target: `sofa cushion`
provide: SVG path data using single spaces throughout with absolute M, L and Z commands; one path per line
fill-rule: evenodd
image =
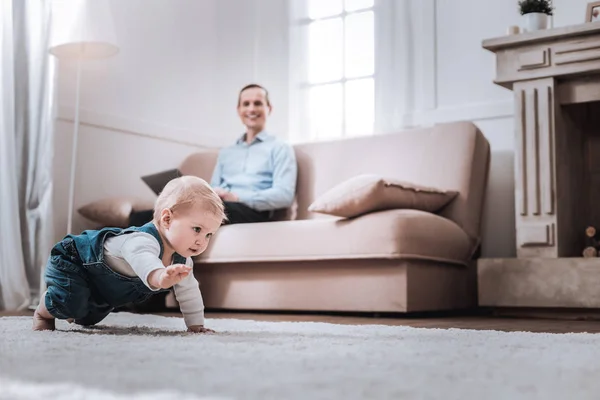
M 458 264 L 466 264 L 471 253 L 469 237 L 457 224 L 450 220 L 434 214 L 417 210 L 404 209 L 375 212 L 352 219 L 326 218 L 307 220 L 283 221 L 223 226 L 217 233 L 205 253 L 195 258 L 195 262 L 200 263 L 260 262 L 341 259 L 421 259 L 448 262 Z
M 431 212 L 438 211 L 456 197 L 458 191 L 446 191 L 431 187 L 424 186 L 391 178 L 386 178 L 376 174 L 361 174 L 340 183 L 317 198 L 309 207 L 308 211 L 349 218 L 375 211 L 391 209 L 402 209 L 406 208 Z
M 153 202 L 131 197 L 122 196 L 124 197 L 110 197 L 97 200 L 80 207 L 78 211 L 81 215 L 104 226 L 125 228 L 129 226 L 130 219 L 130 215 L 133 211 L 151 209 L 154 207 Z

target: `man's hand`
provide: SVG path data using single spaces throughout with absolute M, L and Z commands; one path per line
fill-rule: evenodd
M 188 327 L 188 332 L 201 333 L 215 333 L 215 331 L 205 327 L 201 325 L 194 325 L 196 326 L 192 326 Z
M 238 202 L 239 200 L 238 196 L 234 193 L 228 191 L 221 188 L 214 188 L 215 191 L 223 201 Z
M 186 278 L 189 274 L 193 268 L 183 264 L 173 264 L 163 269 L 159 269 L 152 271 L 148 277 L 148 281 L 150 285 L 154 288 L 167 289 L 178 283 L 182 280 Z
M 225 190 L 224 189 L 219 187 L 216 187 L 212 189 L 214 189 L 214 190 L 220 197 L 229 192 Z

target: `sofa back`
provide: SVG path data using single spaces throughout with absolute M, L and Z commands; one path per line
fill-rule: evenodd
M 442 189 L 459 191 L 458 196 L 439 213 L 460 225 L 475 243 L 479 240 L 482 210 L 489 169 L 490 155 L 489 142 L 472 122 L 457 122 L 437 125 L 432 127 L 407 130 L 391 134 L 352 138 L 334 141 L 299 144 L 294 146 L 298 164 L 298 179 L 296 201 L 292 211 L 295 219 L 308 219 L 325 217 L 308 211 L 308 206 L 320 195 L 334 186 L 358 174 L 371 173 Z M 193 174 L 209 180 L 216 161 L 217 150 L 209 150 L 191 155 L 179 166 L 183 174 Z

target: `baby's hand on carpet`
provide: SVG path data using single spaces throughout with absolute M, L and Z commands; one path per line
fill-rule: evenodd
M 159 269 L 152 272 L 151 273 L 148 279 L 151 286 L 163 289 L 167 289 L 178 283 L 187 277 L 191 271 L 192 268 L 186 265 L 182 264 L 173 264 L 163 269 Z
M 195 325 L 197 326 L 192 326 L 188 327 L 188 332 L 201 333 L 215 333 L 215 331 L 211 329 L 205 327 L 201 325 Z

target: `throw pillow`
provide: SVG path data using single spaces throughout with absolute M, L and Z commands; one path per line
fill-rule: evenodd
M 129 217 L 132 212 L 138 210 L 152 209 L 154 206 L 151 201 L 146 201 L 131 197 L 112 197 L 98 200 L 85 205 L 77 210 L 83 216 L 95 222 L 102 224 L 103 226 L 118 227 L 124 228 L 129 226 Z
M 309 206 L 308 211 L 349 218 L 375 211 L 391 209 L 415 209 L 434 213 L 446 205 L 457 196 L 458 192 L 454 191 L 446 191 L 434 188 L 422 186 L 394 179 L 385 178 L 378 175 L 368 174 L 356 176 L 337 185 L 320 196 Z

